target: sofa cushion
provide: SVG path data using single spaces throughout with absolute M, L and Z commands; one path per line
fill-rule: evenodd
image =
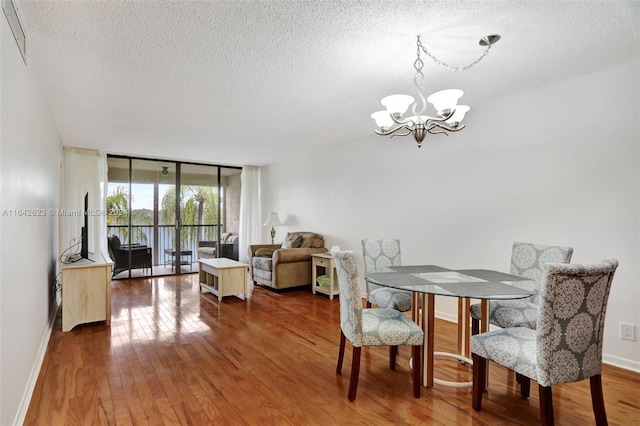
M 253 257 L 252 260 L 252 265 L 254 269 L 254 270 L 259 269 L 269 271 L 273 270 L 272 269 L 272 258 L 270 257 Z
M 253 274 L 253 280 L 260 284 L 271 285 L 272 285 L 272 273 L 270 270 L 256 269 L 254 267 Z
M 287 238 L 285 238 L 285 242 L 289 238 L 295 238 L 296 235 L 302 235 L 302 241 L 299 247 L 302 248 L 320 248 L 324 247 L 324 240 L 322 235 L 311 232 L 292 232 L 287 234 Z
M 260 257 L 267 257 L 271 258 L 275 250 L 276 249 L 260 248 L 262 249 L 257 249 L 255 252 L 255 256 Z
M 197 249 L 198 253 L 211 255 L 215 254 L 216 248 L 214 247 L 200 247 Z
M 228 238 L 232 235 L 232 233 L 226 232 L 224 233 L 222 233 L 220 237 L 220 243 L 226 243 Z
M 284 248 L 297 248 L 301 247 L 301 244 L 303 240 L 303 236 L 300 234 L 295 234 L 291 233 L 286 235 L 286 237 L 281 247 Z

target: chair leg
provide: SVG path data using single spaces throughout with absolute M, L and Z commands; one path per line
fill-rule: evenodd
M 516 373 L 516 382 L 520 384 L 520 392 L 522 397 L 527 399 L 530 395 L 530 379 L 522 374 Z
M 608 425 L 605 408 L 602 387 L 602 382 L 601 375 L 599 374 L 594 376 L 590 377 L 590 383 L 592 402 L 593 409 L 596 422 L 596 426 L 601 426 Z
M 544 426 L 550 426 L 554 425 L 554 419 L 552 397 L 552 390 L 551 386 L 545 387 L 539 385 L 540 414 L 541 418 L 541 424 Z
M 346 337 L 342 331 L 341 329 L 341 332 L 339 351 L 338 360 L 336 371 L 337 374 L 341 374 L 341 371 L 343 362 L 345 347 Z
M 422 363 L 420 362 L 421 358 L 422 345 L 416 345 L 412 347 L 413 367 L 413 393 L 415 398 L 420 398 L 421 393 L 422 381 L 422 369 L 421 371 Z
M 349 389 L 348 398 L 351 402 L 355 400 L 357 391 L 359 375 L 360 364 L 361 354 L 361 347 L 357 347 L 353 346 L 352 358 L 351 375 Z
M 398 346 L 389 346 L 389 362 L 390 368 L 391 370 L 395 370 L 398 350 Z
M 474 410 L 479 411 L 481 410 L 481 406 L 483 393 L 486 387 L 486 368 L 487 360 L 474 353 L 472 354 L 473 366 L 473 377 L 472 400 L 472 406 Z

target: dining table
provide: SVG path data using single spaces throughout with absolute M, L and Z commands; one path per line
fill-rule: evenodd
M 469 342 L 471 330 L 469 326 L 470 316 L 469 308 L 471 299 L 479 299 L 481 303 L 481 311 L 480 332 L 487 331 L 489 327 L 489 300 L 505 300 L 525 298 L 533 295 L 534 282 L 529 278 L 493 270 L 483 269 L 452 269 L 435 265 L 390 266 L 386 272 L 371 272 L 366 274 L 365 280 L 377 285 L 410 291 L 412 292 L 412 319 L 421 326 L 425 334 L 422 356 L 423 386 L 432 388 L 434 383 L 446 386 L 459 387 L 471 387 L 473 382 L 462 382 L 442 380 L 434 378 L 434 356 L 452 357 L 472 367 L 473 362 L 469 357 Z M 438 352 L 434 351 L 435 321 L 435 296 L 458 297 L 458 353 Z

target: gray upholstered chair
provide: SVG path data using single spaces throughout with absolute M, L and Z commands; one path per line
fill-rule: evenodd
M 538 301 L 537 293 L 543 273 L 543 266 L 547 263 L 569 263 L 574 249 L 570 247 L 540 245 L 522 242 L 514 242 L 512 249 L 510 273 L 517 275 L 527 277 L 534 281 L 534 286 L 526 288 L 537 292 L 533 296 L 523 299 L 514 300 L 494 301 L 489 301 L 489 323 L 502 328 L 511 327 L 527 327 L 532 329 L 536 328 Z M 477 334 L 479 330 L 479 322 L 481 315 L 481 304 L 471 304 L 472 334 Z M 514 285 L 518 285 L 517 281 Z
M 401 258 L 400 243 L 399 239 L 384 239 L 380 240 L 370 239 L 363 239 L 362 246 L 364 260 L 365 274 L 376 272 L 385 272 L 390 270 L 389 267 L 401 265 Z M 367 308 L 371 307 L 372 304 L 384 308 L 395 309 L 403 312 L 411 311 L 411 292 L 403 290 L 380 286 L 372 283 L 366 282 L 367 298 Z
M 544 265 L 539 294 L 539 304 L 535 330 L 527 327 L 511 327 L 474 335 L 471 339 L 471 349 L 473 360 L 473 408 L 479 412 L 481 408 L 482 396 L 485 385 L 487 360 L 493 361 L 515 372 L 523 398 L 529 396 L 531 378 L 539 383 L 539 391 L 541 422 L 546 425 L 554 423 L 551 386 L 590 378 L 592 404 L 597 425 L 607 425 L 601 382 L 602 349 L 606 307 L 612 281 L 618 262 L 614 258 L 595 264 L 585 265 L 552 263 Z
M 355 257 L 352 251 L 340 251 L 336 249 L 331 250 L 335 261 L 340 291 L 340 318 L 341 334 L 338 361 L 336 370 L 337 374 L 341 374 L 346 338 L 352 343 L 352 355 L 351 372 L 348 399 L 353 402 L 356 397 L 360 366 L 361 350 L 362 346 L 389 346 L 390 368 L 395 370 L 397 350 L 398 345 L 412 345 L 412 353 L 414 361 L 421 359 L 421 350 L 424 340 L 424 333 L 418 325 L 397 310 L 381 308 L 377 309 L 363 309 L 360 286 Z M 419 399 L 421 390 L 421 363 L 413 362 L 413 396 Z

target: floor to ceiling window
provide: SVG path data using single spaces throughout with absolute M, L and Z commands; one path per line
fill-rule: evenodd
M 107 219 L 110 255 L 114 263 L 114 278 L 139 277 L 198 272 L 198 258 L 224 257 L 238 258 L 237 239 L 239 224 L 241 180 L 241 168 L 228 167 L 116 156 L 108 156 Z

